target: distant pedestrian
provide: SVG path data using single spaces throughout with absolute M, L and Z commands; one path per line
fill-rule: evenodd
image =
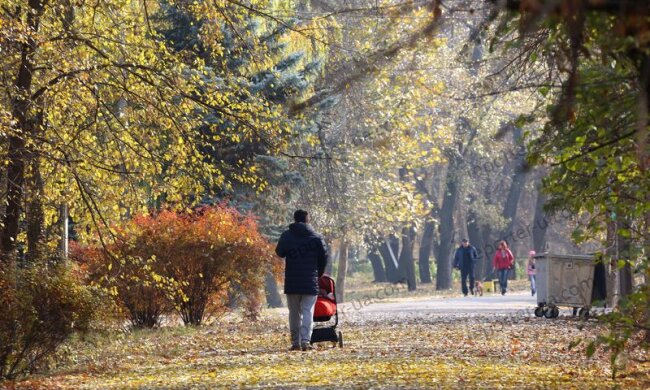
M 532 250 L 529 253 L 527 265 L 527 273 L 530 281 L 531 289 L 531 294 L 533 297 L 536 293 L 536 271 L 535 258 L 536 252 Z
M 311 350 L 311 340 L 314 310 L 319 288 L 318 279 L 323 275 L 328 259 L 327 247 L 322 237 L 309 225 L 308 212 L 303 210 L 297 210 L 294 214 L 294 221 L 281 236 L 276 247 L 276 254 L 286 259 L 284 292 L 287 296 L 287 304 L 289 311 L 289 323 L 292 345 L 290 350 Z
M 475 247 L 471 246 L 467 239 L 463 239 L 460 246 L 456 250 L 454 258 L 454 267 L 461 271 L 461 284 L 462 292 L 466 297 L 468 293 L 467 279 L 469 278 L 469 290 L 473 296 L 474 295 L 475 279 L 474 274 L 474 270 L 478 257 Z
M 493 268 L 497 271 L 502 295 L 506 295 L 505 294 L 507 290 L 507 286 L 509 270 L 513 267 L 514 261 L 514 257 L 505 241 L 501 241 L 497 250 L 493 258 Z

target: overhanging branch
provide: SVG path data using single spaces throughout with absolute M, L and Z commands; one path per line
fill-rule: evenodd
M 632 0 L 586 0 L 586 11 L 592 11 L 614 13 L 638 14 L 640 13 L 646 15 L 649 13 L 650 9 L 646 1 Z M 534 11 L 529 4 L 532 2 L 521 0 L 486 0 L 489 2 L 503 8 L 513 11 Z M 554 8 L 559 9 L 562 2 L 556 2 L 559 4 Z

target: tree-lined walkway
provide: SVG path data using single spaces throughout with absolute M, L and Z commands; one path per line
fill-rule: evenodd
M 646 2 L 629 0 L 381 0 L 283 1 L 255 0 L 140 1 L 0 0 L 0 329 L 0 388 L 372 387 L 595 388 L 616 386 L 650 388 L 650 256 L 650 157 L 650 9 Z M 289 353 L 286 309 L 263 310 L 264 286 L 277 302 L 283 263 L 272 250 L 295 208 L 307 209 L 335 255 L 326 272 L 336 278 L 345 348 Z M 554 320 L 534 318 L 535 299 L 526 293 L 461 298 L 449 295 L 455 279 L 453 247 L 465 237 L 478 251 L 463 252 L 461 276 L 473 268 L 477 281 L 491 277 L 492 264 L 521 278 L 528 252 L 594 253 L 604 266 L 610 313 L 583 322 L 565 310 Z M 502 266 L 491 262 L 499 241 L 506 240 L 513 253 Z M 353 289 L 355 275 L 367 285 Z
M 629 370 L 621 374 L 617 381 L 612 381 L 606 353 L 600 352 L 590 360 L 585 353 L 586 343 L 601 329 L 595 321 L 584 322 L 568 317 L 546 320 L 516 314 L 520 308 L 530 306 L 532 298 L 520 293 L 503 297 L 408 299 L 370 305 L 362 309 L 348 311 L 341 323 L 345 341 L 344 348 L 331 348 L 327 342 L 310 352 L 289 352 L 285 310 L 266 310 L 260 322 L 249 323 L 234 316 L 223 319 L 217 324 L 195 328 L 173 327 L 124 333 L 117 330 L 104 335 L 92 334 L 84 340 L 75 340 L 60 354 L 59 365 L 43 376 L 37 376 L 15 384 L 16 388 L 188 388 L 242 387 L 287 388 L 323 387 L 334 388 L 608 388 L 618 384 L 625 388 L 649 388 L 650 366 L 631 362 Z M 568 347 L 579 338 L 586 340 L 574 348 Z

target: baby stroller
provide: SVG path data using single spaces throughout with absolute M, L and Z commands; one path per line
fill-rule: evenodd
M 313 319 L 316 324 L 313 331 L 310 343 L 312 344 L 318 342 L 329 341 L 335 344 L 338 343 L 339 347 L 343 347 L 343 343 L 342 332 L 336 330 L 338 323 L 338 316 L 335 289 L 335 281 L 328 275 L 325 274 L 319 278 L 319 294 L 315 306 Z

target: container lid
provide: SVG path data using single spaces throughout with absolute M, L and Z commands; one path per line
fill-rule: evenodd
M 592 254 L 583 255 L 569 254 L 544 253 L 540 253 L 534 256 L 535 259 L 544 258 L 564 259 L 571 260 L 594 260 L 594 255 Z

